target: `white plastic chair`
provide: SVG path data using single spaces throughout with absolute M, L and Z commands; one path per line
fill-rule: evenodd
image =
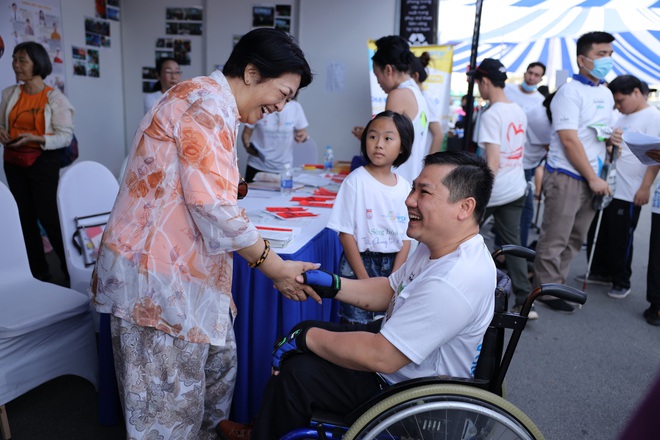
M 76 375 L 87 379 L 96 386 L 98 382 L 98 361 L 93 321 L 89 299 L 74 290 L 37 280 L 31 275 L 16 203 L 8 188 L 0 182 L 0 261 L 0 411 L 3 438 L 11 438 L 4 405 L 17 397 L 54 378 L 64 375 Z
M 111 211 L 118 193 L 119 187 L 117 180 L 110 170 L 101 164 L 93 161 L 81 161 L 73 164 L 64 172 L 60 180 L 57 193 L 57 199 L 67 267 L 70 276 L 71 288 L 87 295 L 93 266 L 85 266 L 83 257 L 74 244 L 73 237 L 76 230 L 75 218 L 105 213 Z
M 293 167 L 300 167 L 306 164 L 314 164 L 318 163 L 317 146 L 316 142 L 310 137 L 305 141 L 301 143 L 293 142 Z

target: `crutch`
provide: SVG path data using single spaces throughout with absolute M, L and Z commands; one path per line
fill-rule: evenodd
M 616 186 L 616 161 L 618 157 L 618 146 L 613 145 L 611 158 L 609 163 L 604 164 L 601 173 L 601 178 L 607 181 L 611 194 L 602 196 L 599 195 L 594 197 L 593 202 L 594 208 L 599 211 L 593 240 L 583 284 L 583 291 L 586 291 L 587 284 L 590 271 L 594 256 L 604 209 L 609 205 L 613 197 Z
M 539 198 L 535 201 L 537 202 L 534 222 L 532 223 L 531 227 L 535 228 L 537 233 L 541 232 L 540 231 L 539 221 L 540 211 L 540 207 L 542 199 L 542 193 L 543 187 L 541 181 L 541 186 L 539 189 Z M 547 154 L 539 163 L 537 167 L 542 166 L 546 163 L 547 159 Z M 532 179 L 536 178 L 532 175 Z M 535 170 L 536 172 L 536 167 Z

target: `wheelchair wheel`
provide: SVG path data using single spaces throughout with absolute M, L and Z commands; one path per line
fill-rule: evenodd
M 408 389 L 383 400 L 365 412 L 350 428 L 343 438 L 347 440 L 393 439 L 402 440 L 471 440 L 500 439 L 543 440 L 543 435 L 525 414 L 513 405 L 495 394 L 476 388 L 463 385 L 437 384 Z

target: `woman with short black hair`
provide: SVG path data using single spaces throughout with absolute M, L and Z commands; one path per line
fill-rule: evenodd
M 310 289 L 294 281 L 297 275 L 318 265 L 281 259 L 260 235 L 236 200 L 242 195 L 235 143 L 240 122 L 254 124 L 264 115 L 281 110 L 300 88 L 309 84 L 312 76 L 301 49 L 289 34 L 272 29 L 255 29 L 240 39 L 225 66 L 225 71 L 184 81 L 171 88 L 141 122 L 134 140 L 124 178 L 102 240 L 91 286 L 92 300 L 98 312 L 111 314 L 111 329 L 116 367 L 128 438 L 216 438 L 214 428 L 220 420 L 228 417 L 237 370 L 236 345 L 232 323 L 237 311 L 231 297 L 234 251 L 272 280 L 283 296 L 296 301 L 305 300 L 308 294 L 320 303 L 320 298 Z
M 53 71 L 48 54 L 43 46 L 35 42 L 23 42 L 14 47 L 12 65 L 18 84 L 4 89 L 0 103 L 0 143 L 4 144 L 4 168 L 8 184 L 18 206 L 31 271 L 34 277 L 41 280 L 50 280 L 51 274 L 45 256 L 39 221 L 43 227 L 60 261 L 60 268 L 68 279 L 56 197 L 63 149 L 71 143 L 73 136 L 73 120 L 74 110 L 68 99 L 58 90 L 46 85 L 43 80 Z

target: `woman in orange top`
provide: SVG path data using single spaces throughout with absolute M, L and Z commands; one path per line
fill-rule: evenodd
M 56 199 L 61 160 L 63 149 L 71 143 L 73 135 L 73 121 L 74 109 L 66 97 L 57 89 L 53 89 L 45 84 L 44 79 L 53 71 L 47 51 L 37 42 L 25 42 L 17 45 L 13 52 L 12 65 L 17 81 L 23 83 L 3 89 L 0 104 L 0 141 L 4 146 L 4 168 L 8 184 L 18 206 L 30 266 L 33 276 L 41 280 L 48 280 L 51 276 L 45 256 L 38 221 L 43 226 L 54 249 L 60 260 L 60 268 L 68 278 Z
M 222 71 L 184 81 L 170 88 L 142 120 L 137 131 L 117 200 L 104 233 L 91 285 L 92 301 L 97 311 L 110 314 L 114 356 L 128 437 L 215 438 L 214 425 L 228 417 L 237 369 L 236 346 L 232 324 L 236 311 L 231 298 L 234 250 L 272 280 L 279 291 L 294 301 L 305 300 L 308 293 L 320 303 L 320 298 L 309 288 L 297 283 L 294 277 L 317 264 L 282 260 L 261 237 L 237 203 L 240 180 L 235 143 L 240 122 L 254 124 L 266 114 L 279 110 L 312 80 L 310 69 L 298 44 L 286 33 L 272 29 L 256 29 L 243 36 L 234 48 Z

